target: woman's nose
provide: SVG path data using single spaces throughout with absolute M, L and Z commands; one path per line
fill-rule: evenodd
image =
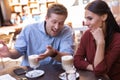
M 89 26 L 89 22 L 88 21 L 84 21 L 84 26 Z

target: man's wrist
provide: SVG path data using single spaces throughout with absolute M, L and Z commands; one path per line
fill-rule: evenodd
M 49 57 L 56 57 L 58 55 L 58 51 L 56 50 L 54 50 L 53 54 Z

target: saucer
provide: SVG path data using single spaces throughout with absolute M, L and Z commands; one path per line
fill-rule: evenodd
M 66 73 L 64 72 L 60 74 L 59 77 L 61 80 L 67 80 L 65 79 Z M 80 77 L 79 76 L 79 73 L 77 71 L 76 73 L 76 78 Z
M 45 72 L 42 70 L 31 70 L 33 71 L 28 71 L 25 75 L 26 77 L 31 78 L 36 78 L 42 76 Z

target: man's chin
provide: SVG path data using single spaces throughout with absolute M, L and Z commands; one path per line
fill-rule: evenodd
M 52 37 L 54 37 L 58 35 L 59 34 L 51 34 Z
M 51 36 L 55 37 L 58 36 L 56 35 L 58 34 L 54 35 Z

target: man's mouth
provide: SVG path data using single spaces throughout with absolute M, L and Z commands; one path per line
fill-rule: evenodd
M 52 29 L 52 32 L 55 34 L 59 31 Z

